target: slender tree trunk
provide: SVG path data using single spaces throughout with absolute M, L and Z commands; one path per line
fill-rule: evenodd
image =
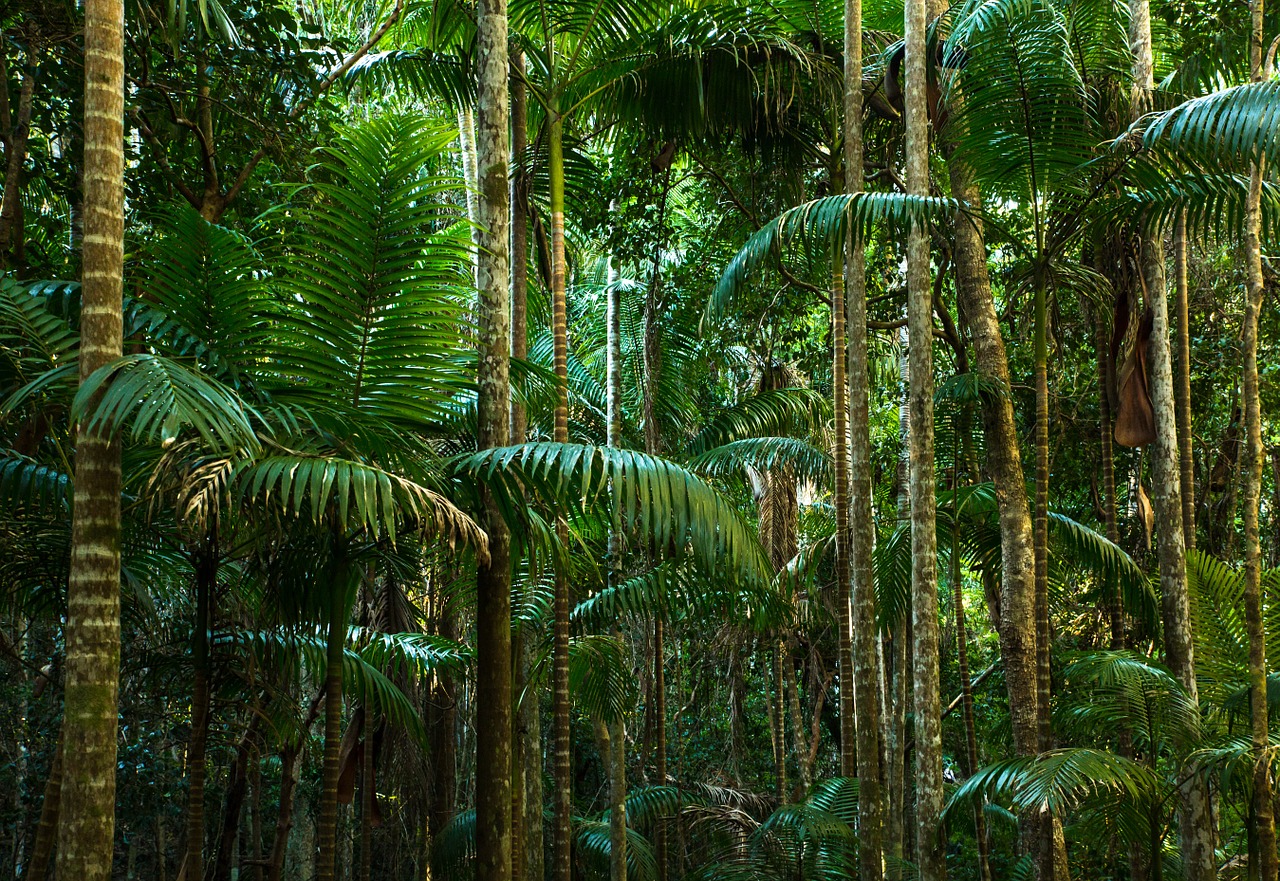
M 879 700 L 882 687 L 877 652 L 878 635 L 872 555 L 875 533 L 872 505 L 873 491 L 870 428 L 870 356 L 867 329 L 864 243 L 850 235 L 846 240 L 847 375 L 849 414 L 849 533 L 852 697 L 856 732 L 856 773 L 859 780 L 858 819 L 860 881 L 880 881 L 884 872 L 883 830 L 884 808 L 881 787 L 881 752 Z M 845 0 L 844 151 L 846 190 L 851 193 L 863 192 L 862 0 Z
M 239 742 L 228 774 L 221 825 L 213 873 L 214 881 L 230 881 L 238 861 L 238 842 L 244 806 L 248 789 L 249 764 L 253 757 L 258 728 L 262 715 L 255 706 Z M 188 875 L 192 879 L 203 876 Z
M 517 51 L 511 57 L 512 76 L 510 90 L 512 151 L 513 163 L 511 171 L 511 319 L 510 334 L 512 359 L 527 358 L 527 314 L 529 229 L 528 224 L 528 179 L 522 164 L 528 147 L 527 133 L 528 121 L 527 89 L 523 80 L 525 65 L 523 54 Z M 523 404 L 512 395 L 510 443 L 524 443 L 527 428 L 527 415 Z M 543 881 L 540 875 L 529 876 L 530 881 Z M 539 837 L 542 823 L 539 819 Z
M 915 704 L 917 868 L 922 881 L 941 881 L 946 878 L 945 846 L 941 818 L 943 804 L 936 561 L 936 506 L 933 438 L 932 289 L 930 279 L 928 231 L 921 223 L 913 223 L 908 236 L 907 268 L 910 377 L 910 473 L 912 561 L 912 607 L 914 638 L 913 685 Z M 924 0 L 907 0 L 905 7 L 906 85 L 906 165 L 908 193 L 926 197 L 929 191 L 926 74 L 926 6 Z
M 107 881 L 111 873 L 114 837 L 117 715 L 120 650 L 120 449 L 113 437 L 89 431 L 84 420 L 76 428 L 75 485 L 65 633 L 64 753 L 56 867 L 57 877 L 79 881 Z M 81 381 L 122 354 L 122 334 L 124 91 L 123 0 L 86 0 L 84 8 L 84 234 L 82 242 L 82 295 L 79 369 Z
M 23 876 L 23 881 L 46 881 L 52 860 L 59 818 L 62 781 L 63 755 L 61 737 L 59 735 L 44 792 L 41 809 L 30 859 L 27 864 Z
M 771 734 L 774 762 L 775 792 L 780 802 L 785 802 L 787 798 L 785 717 L 784 646 L 783 640 L 776 640 L 771 653 L 772 680 L 773 680 L 771 712 Z
M 1246 310 L 1242 335 L 1242 390 L 1245 436 L 1243 499 L 1245 550 L 1245 614 L 1249 645 L 1249 674 L 1252 742 L 1255 759 L 1253 782 L 1253 827 L 1256 841 L 1258 878 L 1273 879 L 1279 874 L 1269 740 L 1267 685 L 1266 631 L 1261 586 L 1261 554 L 1259 530 L 1259 512 L 1264 461 L 1258 363 L 1258 325 L 1266 291 L 1261 258 L 1261 194 L 1264 169 L 1261 158 L 1252 166 L 1244 235 L 1247 282 Z M 1261 83 L 1266 77 L 1263 59 L 1263 0 L 1252 0 L 1250 55 L 1252 81 Z
M 645 450 L 652 457 L 662 453 L 661 434 L 656 420 L 654 394 L 661 369 L 659 314 L 659 295 L 661 283 L 661 259 L 666 202 L 670 180 L 669 166 L 660 198 L 650 282 L 646 291 L 643 319 L 643 341 L 642 346 L 644 383 L 643 394 L 643 415 Z M 668 760 L 665 665 L 665 631 L 663 611 L 659 610 L 654 619 L 654 656 L 655 774 L 658 785 L 668 785 Z M 655 832 L 655 854 L 658 866 L 658 881 L 667 881 L 668 865 L 667 829 L 660 823 Z
M 997 627 L 1005 673 L 1015 749 L 1020 756 L 1038 753 L 1038 702 L 1031 697 L 1036 694 L 1037 654 L 1034 622 L 1035 576 L 1033 528 L 1011 395 L 1012 384 L 1005 345 L 995 310 L 987 262 L 987 250 L 980 220 L 958 213 L 955 225 L 956 288 L 960 307 L 973 340 L 976 368 L 1006 394 L 984 395 L 980 402 L 987 453 L 987 466 L 995 487 L 1001 537 L 1002 561 Z M 948 163 L 954 196 L 977 207 L 982 199 L 970 168 L 950 157 Z
M 1101 496 L 1102 511 L 1106 537 L 1111 541 L 1118 544 L 1120 539 L 1117 511 L 1111 397 L 1110 360 L 1108 354 L 1108 337 L 1102 311 L 1099 311 L 1095 325 L 1095 342 L 1099 395 L 1099 430 L 1102 479 Z M 1117 592 L 1107 603 L 1110 649 L 1121 650 L 1127 647 L 1128 637 L 1122 599 Z
M 964 611 L 964 596 L 960 562 L 960 540 L 959 477 L 960 473 L 959 456 L 957 452 L 954 468 L 952 526 L 950 560 L 950 577 L 957 644 L 957 664 L 961 682 L 967 758 L 969 775 L 978 771 L 979 763 L 974 713 L 973 690 L 969 664 L 967 627 Z M 991 881 L 991 874 L 983 805 L 980 801 L 974 808 L 975 839 L 977 843 L 980 881 Z
M 266 881 L 280 881 L 283 871 L 290 833 L 293 825 L 294 811 L 294 799 L 298 777 L 298 762 L 300 751 L 299 747 L 292 745 L 285 748 L 281 753 L 281 775 L 277 821 L 271 849 L 267 859 Z
M 626 758 L 625 720 L 620 717 L 596 721 L 602 747 L 601 756 L 606 765 L 609 783 L 610 837 L 610 881 L 626 881 L 627 872 Z M 611 258 L 608 263 L 606 291 L 606 375 L 607 445 L 619 449 L 622 441 L 622 410 L 621 293 L 617 283 L 617 275 Z M 610 585 L 616 585 L 620 576 L 621 544 L 619 535 L 611 530 L 609 537 L 609 554 L 608 576 Z M 621 643 L 623 634 L 619 628 L 615 636 Z
M 557 571 L 554 588 L 553 685 L 552 725 L 554 744 L 554 766 L 553 881 L 569 881 L 571 874 L 572 848 L 572 784 L 569 673 L 569 586 L 565 574 Z M 565 282 L 563 120 L 556 106 L 549 109 L 549 163 L 552 239 L 552 323 L 557 394 L 553 440 L 566 444 L 568 437 L 567 325 Z M 560 518 L 556 529 L 562 541 L 567 541 L 567 524 Z
M 1174 389 L 1178 426 L 1178 440 L 1181 481 L 1180 489 L 1183 512 L 1184 543 L 1187 550 L 1194 550 L 1196 546 L 1195 500 L 1196 496 L 1191 396 L 1191 360 L 1188 270 L 1188 246 L 1185 210 L 1179 213 L 1174 232 L 1176 289 L 1176 309 L 1178 356 L 1178 369 Z
M 20 264 L 23 248 L 23 240 L 21 195 L 23 183 L 23 170 L 27 153 L 33 97 L 38 60 L 36 47 L 29 42 L 26 63 L 20 85 L 17 112 L 4 134 L 6 166 L 4 191 L 0 203 L 0 266 L 13 267 Z
M 359 881 L 371 881 L 372 869 L 372 841 L 374 813 L 376 808 L 375 763 L 374 746 L 375 710 L 366 704 L 364 716 L 363 747 L 361 760 L 360 854 Z
M 849 407 L 846 382 L 847 352 L 845 331 L 846 313 L 844 291 L 843 240 L 833 239 L 832 246 L 831 313 L 833 326 L 834 494 L 836 521 L 836 550 L 835 559 L 837 620 L 838 626 L 840 775 L 849 778 L 858 777 L 854 692 L 855 679 L 852 644 L 853 632 L 851 594 L 848 432 Z
M 1047 332 L 1048 328 L 1047 281 L 1039 270 L 1035 285 L 1033 338 L 1035 385 L 1035 448 L 1036 472 L 1033 529 L 1035 588 L 1037 739 L 1040 750 L 1049 750 L 1052 745 L 1050 710 L 1051 690 L 1051 652 L 1048 610 L 1048 495 L 1049 473 L 1049 412 Z
M 1157 436 L 1151 452 L 1152 502 L 1156 520 L 1161 588 L 1161 604 L 1166 660 L 1193 702 L 1198 703 L 1187 578 L 1181 457 L 1172 365 L 1162 233 L 1157 229 L 1140 235 L 1140 270 L 1153 320 L 1148 358 L 1151 400 Z M 1182 856 L 1188 881 L 1211 881 L 1217 875 L 1207 787 L 1198 775 L 1191 775 L 1180 788 L 1179 822 Z M 1154 84 L 1149 0 L 1130 0 L 1130 41 L 1134 51 L 1133 84 L 1135 115 L 1148 107 Z M 1179 272 L 1180 302 L 1186 287 L 1182 268 Z M 1185 236 L 1185 226 L 1180 220 L 1179 228 Z
M 343 540 L 335 536 L 331 552 L 333 556 L 328 615 L 324 720 L 324 743 L 322 785 L 317 833 L 317 848 L 316 881 L 334 881 L 336 875 L 338 800 L 338 783 L 341 770 L 342 715 L 343 705 L 343 663 L 347 630 L 347 599 L 351 570 Z
M 203 851 L 205 827 L 205 810 L 206 748 L 209 725 L 209 636 L 212 604 L 217 575 L 218 555 L 211 529 L 196 565 L 196 618 L 193 630 L 193 663 L 194 673 L 191 734 L 187 757 L 188 775 L 185 863 L 189 879 L 204 879 Z
M 477 408 L 478 448 L 485 449 L 506 446 L 510 437 L 510 199 L 508 166 L 510 162 L 508 25 L 506 0 L 481 0 L 477 8 L 477 102 L 476 137 L 479 255 L 477 263 L 479 364 Z M 496 499 L 484 497 L 488 544 L 488 557 L 477 562 L 476 881 L 509 881 L 512 873 L 512 691 L 510 538 Z

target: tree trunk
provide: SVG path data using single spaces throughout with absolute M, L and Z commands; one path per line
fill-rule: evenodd
M 1269 743 L 1267 688 L 1266 632 L 1261 586 L 1261 554 L 1259 530 L 1259 513 L 1264 453 L 1262 433 L 1258 361 L 1258 325 L 1266 291 L 1261 258 L 1261 195 L 1264 169 L 1261 158 L 1252 167 L 1246 210 L 1244 240 L 1247 280 L 1246 310 L 1242 335 L 1242 390 L 1245 438 L 1243 499 L 1245 551 L 1245 613 L 1249 644 L 1249 675 L 1252 743 L 1255 756 L 1253 783 L 1253 827 L 1256 841 L 1258 878 L 1275 879 L 1280 870 L 1278 862 Z M 1250 53 L 1252 81 L 1261 83 L 1266 77 L 1263 59 L 1263 0 L 1251 0 L 1252 23 Z
M 660 260 L 666 203 L 670 181 L 670 167 L 668 167 L 659 204 L 650 282 L 646 290 L 643 318 L 643 336 L 642 349 L 644 382 L 642 391 L 645 450 L 649 456 L 661 455 L 661 436 L 655 415 L 654 394 L 661 367 L 661 360 L 658 298 L 661 284 Z M 660 609 L 654 619 L 654 676 L 655 774 L 658 786 L 668 785 L 668 757 L 665 680 L 665 630 L 663 614 Z M 667 881 L 668 865 L 667 829 L 660 823 L 655 831 L 655 855 L 658 867 L 658 881 Z
M 1035 283 L 1033 336 L 1035 401 L 1035 502 L 1033 524 L 1035 591 L 1037 741 L 1040 751 L 1052 748 L 1050 707 L 1051 695 L 1051 652 L 1048 610 L 1048 495 L 1049 473 L 1049 406 L 1047 350 L 1048 296 L 1047 281 L 1038 269 Z
M 266 881 L 280 881 L 282 873 L 294 816 L 294 798 L 298 777 L 298 760 L 300 753 L 300 746 L 290 745 L 281 751 L 281 775 L 277 821 L 270 853 L 267 858 Z
M 318 854 L 315 881 L 334 881 L 336 875 L 338 800 L 338 783 L 341 770 L 342 715 L 343 705 L 343 669 L 348 615 L 347 596 L 351 572 L 346 549 L 336 535 L 332 542 L 332 576 L 329 586 L 324 719 L 323 773 L 317 836 Z
M 946 878 L 945 845 L 941 820 L 943 804 L 936 561 L 936 507 L 933 436 L 932 294 L 928 232 L 921 223 L 912 223 L 907 246 L 908 329 L 910 344 L 910 472 L 912 571 L 912 608 L 914 639 L 913 686 L 915 700 L 916 796 L 917 865 L 921 881 L 941 881 Z M 906 62 L 906 171 L 908 193 L 918 196 L 929 195 L 926 71 L 926 6 L 924 0 L 907 0 L 904 31 Z
M 476 135 L 477 213 L 479 244 L 477 266 L 479 363 L 477 409 L 477 448 L 505 447 L 510 439 L 510 289 L 509 94 L 508 25 L 506 0 L 481 0 L 477 8 L 477 104 Z M 484 496 L 488 555 L 477 566 L 476 881 L 509 881 L 512 869 L 512 694 L 510 537 L 496 499 Z
M 62 735 L 64 754 L 56 865 L 57 877 L 79 881 L 107 881 L 111 873 L 114 838 L 117 716 L 120 651 L 120 447 L 112 437 L 88 430 L 85 420 L 76 427 L 75 486 L 65 633 L 65 684 Z M 84 8 L 84 234 L 82 242 L 81 338 L 79 372 L 81 381 L 122 354 L 124 99 L 123 0 L 86 0 Z
M 28 144 L 34 87 L 38 60 L 35 46 L 29 43 L 27 49 L 27 58 L 19 90 L 17 113 L 4 135 L 6 165 L 4 191 L 0 203 L 0 266 L 17 269 L 21 264 L 24 236 L 21 200 L 24 168 Z
M 62 781 L 63 753 L 60 735 L 55 750 L 44 792 L 41 809 L 30 859 L 26 866 L 23 876 L 23 881 L 46 881 L 52 859 L 59 818 Z
M 374 813 L 376 809 L 375 756 L 374 744 L 375 710 L 366 704 L 364 715 L 363 748 L 361 759 L 360 783 L 361 791 L 360 824 L 360 856 L 359 881 L 371 881 L 372 867 L 372 841 Z
M 572 856 L 572 780 L 569 679 L 569 585 L 565 574 L 557 570 L 554 587 L 553 680 L 552 726 L 554 742 L 554 766 L 553 881 L 570 881 Z M 549 164 L 552 242 L 552 324 L 557 392 L 553 440 L 558 443 L 567 443 L 568 433 L 567 325 L 565 283 L 563 119 L 557 106 L 549 110 Z M 567 542 L 567 525 L 562 518 L 557 521 L 557 532 L 562 542 Z
M 527 133 L 527 88 L 522 80 L 525 66 L 523 54 L 517 50 L 511 57 L 512 74 L 510 89 L 512 150 L 511 189 L 510 199 L 511 211 L 511 319 L 510 334 L 512 359 L 527 358 L 528 228 L 528 182 L 523 163 L 528 146 Z M 510 442 L 516 444 L 524 442 L 527 429 L 527 415 L 523 404 L 512 395 Z M 529 876 L 530 881 L 543 881 L 540 875 Z M 539 836 L 542 827 L 539 819 Z
M 776 640 L 771 653 L 772 680 L 773 680 L 771 711 L 771 736 L 774 762 L 775 792 L 780 803 L 785 802 L 787 798 L 785 717 L 784 646 L 783 640 Z
M 228 775 L 222 820 L 213 875 L 214 881 L 230 881 L 237 863 L 237 846 L 244 806 L 248 789 L 249 764 L 253 757 L 258 728 L 262 718 L 259 709 L 255 707 L 251 712 L 250 719 L 237 747 Z M 187 875 L 193 880 L 203 876 Z
M 844 291 L 843 240 L 832 239 L 831 313 L 833 330 L 834 496 L 836 523 L 836 547 L 835 562 L 837 623 L 838 627 L 840 775 L 851 779 L 858 775 L 854 691 L 855 674 L 853 670 L 850 546 L 848 424 L 849 407 L 846 382 L 847 350 L 845 333 L 846 309 Z
M 1181 456 L 1172 365 L 1162 233 L 1158 229 L 1141 235 L 1139 246 L 1144 293 L 1153 318 L 1148 356 L 1150 391 L 1157 437 L 1151 451 L 1152 503 L 1157 524 L 1162 619 L 1167 662 L 1194 704 L 1198 702 L 1187 577 Z M 1199 775 L 1190 775 L 1180 789 L 1179 822 L 1181 848 L 1187 881 L 1212 881 L 1217 875 L 1207 786 Z M 1134 49 L 1133 80 L 1135 116 L 1150 104 L 1154 82 L 1149 0 L 1130 0 L 1130 42 Z M 1180 304 L 1186 292 L 1183 268 L 1179 270 Z M 1180 330 L 1181 341 L 1185 344 L 1185 332 Z M 1185 234 L 1185 228 L 1180 220 L 1179 229 Z
M 875 537 L 870 427 L 870 356 L 867 329 L 864 243 L 851 235 L 846 238 L 846 339 L 849 419 L 849 537 L 852 700 L 856 740 L 856 773 L 859 780 L 858 819 L 860 881 L 879 881 L 884 872 L 883 834 L 884 812 L 881 782 L 880 698 L 881 672 L 877 657 L 878 628 L 876 610 L 872 553 Z M 862 0 L 845 0 L 844 153 L 846 190 L 851 193 L 863 192 Z
M 196 564 L 196 616 L 193 635 L 193 665 L 194 671 L 191 734 L 187 757 L 188 787 L 186 826 L 185 864 L 188 878 L 202 880 L 204 876 L 203 852 L 205 828 L 205 792 L 207 739 L 209 727 L 209 637 L 213 592 L 216 586 L 218 555 L 211 528 Z
M 1174 387 L 1178 426 L 1178 438 L 1183 518 L 1184 543 L 1187 550 L 1194 550 L 1196 546 L 1195 500 L 1196 496 L 1195 483 L 1191 396 L 1191 357 L 1188 276 L 1188 261 L 1189 257 L 1185 210 L 1179 213 L 1174 233 L 1176 289 L 1176 310 L 1178 353 L 1178 371 Z

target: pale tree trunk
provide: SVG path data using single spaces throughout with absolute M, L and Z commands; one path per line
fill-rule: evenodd
M 1034 755 L 1039 749 L 1038 714 L 1036 694 L 1037 644 L 1035 625 L 1035 566 L 1033 528 L 1011 395 L 1012 384 L 1006 349 L 995 308 L 987 262 L 987 250 L 981 220 L 970 215 L 956 214 L 954 258 L 958 305 L 972 337 L 977 370 L 1005 393 L 983 396 L 980 403 L 987 451 L 987 467 L 995 487 L 1001 539 L 1001 578 L 997 628 L 1005 671 L 1015 751 L 1020 755 Z M 981 206 L 981 195 L 971 169 L 948 154 L 948 166 L 953 196 L 974 207 Z M 950 145 L 944 145 L 944 152 L 950 154 Z
M 1265 289 L 1261 256 L 1261 194 L 1264 169 L 1261 158 L 1252 166 L 1244 235 L 1247 282 L 1246 310 L 1242 335 L 1242 391 L 1245 433 L 1243 504 L 1245 543 L 1245 613 L 1249 644 L 1249 673 L 1252 741 L 1255 760 L 1253 780 L 1253 817 L 1258 879 L 1274 879 L 1279 874 L 1268 727 L 1266 633 L 1261 584 L 1261 553 L 1259 531 L 1259 513 L 1264 453 L 1257 356 L 1259 316 L 1264 303 Z M 1266 77 L 1263 59 L 1263 0 L 1251 0 L 1252 23 L 1250 53 L 1252 81 L 1261 83 Z
M 25 234 L 23 229 L 21 197 L 32 109 L 32 103 L 38 60 L 36 46 L 28 44 L 27 57 L 20 86 L 16 117 L 2 120 L 4 131 L 0 133 L 4 139 L 6 164 L 4 193 L 0 200 L 0 266 L 11 268 L 20 267 L 23 259 Z M 5 91 L 5 108 L 7 112 L 7 82 L 0 86 Z
M 516 721 L 515 748 L 518 771 L 512 785 L 521 788 L 521 793 L 513 792 L 513 878 L 540 881 L 544 878 L 543 825 L 543 787 L 540 704 L 537 690 L 529 688 L 536 660 L 536 648 L 532 634 L 521 630 L 513 647 L 515 662 L 514 694 L 519 698 Z M 511 353 L 513 360 L 527 357 L 528 228 L 528 180 L 520 163 L 527 149 L 527 89 L 523 81 L 524 57 L 518 53 L 511 57 L 513 75 L 511 83 L 512 152 L 515 162 L 511 177 Z M 524 443 L 527 431 L 527 416 L 524 406 L 512 395 L 510 443 Z
M 1141 234 L 1139 255 L 1146 300 L 1153 316 L 1148 363 L 1156 439 L 1151 450 L 1152 502 L 1156 521 L 1161 589 L 1161 604 L 1166 660 L 1194 704 L 1198 703 L 1187 579 L 1182 478 L 1168 317 L 1162 233 L 1158 228 Z M 1210 881 L 1217 876 L 1208 788 L 1200 775 L 1190 775 L 1180 788 L 1179 821 L 1180 843 L 1187 881 Z M 1130 0 L 1130 40 L 1133 51 L 1133 99 L 1135 115 L 1147 109 L 1154 86 L 1149 0 Z
M 659 314 L 659 295 L 661 283 L 661 258 L 667 191 L 670 181 L 670 170 L 668 166 L 659 206 L 650 283 L 647 288 L 643 317 L 643 422 L 646 453 L 652 456 L 662 455 L 661 431 L 656 421 L 654 392 L 661 369 Z M 658 785 L 665 786 L 668 782 L 668 753 L 666 717 L 665 650 L 665 625 L 663 613 L 660 609 L 654 620 L 654 664 L 655 774 Z M 655 831 L 655 851 L 659 881 L 667 881 L 668 865 L 667 829 L 661 823 Z
M 506 446 L 510 435 L 510 247 L 508 29 L 506 0 L 480 0 L 477 9 L 477 82 L 476 157 L 478 248 L 477 264 L 479 364 L 477 406 L 477 446 L 482 449 Z M 488 555 L 477 566 L 476 881 L 508 881 L 512 871 L 512 693 L 510 537 L 495 499 L 484 497 Z
M 609 782 L 610 826 L 610 855 L 611 881 L 626 881 L 627 872 L 626 767 L 625 721 L 619 717 L 615 719 L 597 720 L 598 735 L 602 746 L 601 755 L 606 765 Z M 622 398 L 621 295 L 611 258 L 608 263 L 606 290 L 606 337 L 607 445 L 616 448 L 621 446 L 622 424 L 621 402 Z M 621 541 L 616 532 L 611 532 L 609 538 L 609 578 L 611 584 L 617 584 L 620 572 Z M 622 636 L 620 629 L 616 636 L 621 642 Z
M 849 778 L 857 777 L 857 760 L 853 669 L 850 546 L 848 431 L 848 407 L 846 377 L 847 357 L 845 331 L 844 270 L 841 254 L 844 242 L 836 237 L 832 242 L 831 312 L 833 329 L 834 497 L 836 524 L 835 573 L 838 636 L 840 775 Z
M 881 672 L 876 653 L 878 638 L 872 556 L 875 534 L 872 505 L 873 485 L 871 462 L 869 352 L 867 329 L 864 244 L 851 234 L 846 238 L 847 372 L 849 419 L 849 552 L 852 697 L 857 744 L 859 875 L 861 881 L 879 881 L 884 872 L 883 835 L 884 813 L 881 777 L 880 712 Z M 846 190 L 851 193 L 863 192 L 862 0 L 845 0 L 844 151 Z
M 84 420 L 76 427 L 75 486 L 65 632 L 64 755 L 56 862 L 56 877 L 81 881 L 107 881 L 111 874 L 114 833 L 118 687 L 120 659 L 120 448 L 114 439 L 102 433 L 89 431 Z M 82 243 L 82 295 L 79 373 L 81 381 L 122 354 L 124 86 L 123 0 L 86 0 L 84 8 L 84 233 Z
M 552 727 L 554 743 L 553 779 L 554 783 L 553 881 L 570 881 L 572 854 L 572 781 L 569 676 L 569 587 L 566 575 L 558 570 L 555 577 L 553 608 L 553 686 Z M 568 434 L 567 324 L 565 282 L 563 120 L 556 106 L 549 109 L 549 174 L 550 180 L 552 275 L 552 323 L 557 391 L 553 438 L 556 443 L 567 443 Z M 563 544 L 568 542 L 567 524 L 561 517 L 557 522 L 557 534 Z
M 798 508 L 796 479 L 793 470 L 780 468 L 762 473 L 763 485 L 758 504 L 759 537 L 774 574 L 780 572 L 795 555 L 797 546 L 797 520 Z M 770 725 L 774 767 L 775 790 L 779 800 L 785 802 L 787 798 L 785 711 L 787 698 L 784 671 L 789 656 L 784 639 L 779 635 L 774 638 L 770 658 L 771 680 Z M 761 382 L 761 391 L 786 388 L 786 379 L 781 370 L 770 369 Z
M 1174 390 L 1177 414 L 1184 543 L 1188 552 L 1196 548 L 1195 500 L 1196 494 L 1195 485 L 1191 393 L 1191 361 L 1188 272 L 1189 253 L 1185 210 L 1179 213 L 1174 233 L 1175 257 L 1177 336 L 1178 346 L 1178 373 L 1175 380 Z
M 916 753 L 916 862 L 921 881 L 941 881 L 946 878 L 945 847 L 941 819 L 943 804 L 936 561 L 936 507 L 933 435 L 932 293 L 930 279 L 928 230 L 922 223 L 912 222 L 907 245 L 908 330 L 910 343 L 910 471 L 912 575 L 914 729 Z M 917 196 L 929 195 L 926 71 L 926 6 L 924 0 L 907 0 L 905 5 L 906 105 L 906 172 L 908 193 Z

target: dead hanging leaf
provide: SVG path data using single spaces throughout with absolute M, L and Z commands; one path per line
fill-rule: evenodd
M 1150 550 L 1152 542 L 1154 526 L 1154 511 L 1152 503 L 1144 487 L 1139 483 L 1137 488 L 1136 515 L 1143 529 L 1143 533 L 1146 549 Z
M 1114 433 L 1116 442 L 1124 446 L 1135 448 L 1151 443 L 1156 439 L 1153 407 L 1151 403 L 1147 367 L 1147 353 L 1153 326 L 1153 314 L 1149 308 L 1142 317 L 1133 346 L 1118 376 L 1119 404 Z

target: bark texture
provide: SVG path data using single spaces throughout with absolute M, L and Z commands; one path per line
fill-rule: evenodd
M 933 402 L 932 325 L 933 311 L 928 230 L 914 222 L 908 235 L 907 256 L 908 319 L 910 374 L 910 481 L 911 509 L 914 729 L 916 753 L 916 861 L 921 881 L 942 881 L 946 876 L 945 849 L 941 820 L 943 793 L 939 680 L 936 515 Z M 929 194 L 926 62 L 926 6 L 924 0 L 908 0 L 905 6 L 906 96 L 906 172 L 908 193 L 920 196 Z
M 553 683 L 552 728 L 554 744 L 554 764 L 553 881 L 569 881 L 571 874 L 572 848 L 572 782 L 569 681 L 569 585 L 564 573 L 556 572 L 553 605 Z M 550 174 L 552 261 L 552 323 L 557 394 L 553 439 L 561 444 L 568 441 L 567 327 L 565 282 L 563 119 L 554 106 L 550 111 L 549 140 L 549 170 Z M 567 525 L 560 519 L 556 529 L 562 541 L 567 540 Z
M 1259 511 L 1264 460 L 1257 351 L 1259 319 L 1265 293 L 1261 254 L 1261 197 L 1264 168 L 1260 159 L 1252 168 L 1246 210 L 1244 245 L 1246 264 L 1246 308 L 1242 337 L 1242 391 L 1245 437 L 1243 494 L 1245 553 L 1245 612 L 1249 646 L 1249 678 L 1252 744 L 1256 759 L 1253 783 L 1253 823 L 1258 878 L 1272 879 L 1279 873 L 1269 741 L 1267 686 L 1266 630 L 1262 604 Z M 1250 51 L 1252 81 L 1264 81 L 1266 74 L 1263 61 L 1263 0 L 1251 0 L 1252 21 Z
M 70 567 L 67 588 L 62 786 L 56 861 L 56 877 L 81 881 L 107 881 L 111 874 L 114 836 L 118 690 L 120 659 L 120 448 L 112 437 L 88 431 L 83 421 L 77 426 Z M 86 0 L 84 7 L 85 61 L 81 342 L 79 364 L 81 381 L 122 354 L 124 85 L 123 0 Z
M 506 0 L 480 0 L 477 7 L 477 108 L 475 126 L 478 237 L 477 284 L 479 296 L 478 325 L 479 360 L 477 408 L 478 448 L 484 449 L 508 445 L 510 434 L 510 245 L 508 31 Z M 476 881 L 509 881 L 512 871 L 512 694 L 510 537 L 495 499 L 485 497 L 488 558 L 479 560 L 477 574 Z
M 880 698 L 882 673 L 877 655 L 878 634 L 872 558 L 875 534 L 872 505 L 873 487 L 870 428 L 870 359 L 867 325 L 864 243 L 850 236 L 846 241 L 846 331 L 849 422 L 849 546 L 851 621 L 852 687 L 857 746 L 859 874 L 862 881 L 878 881 L 884 874 L 883 832 L 884 810 L 881 780 Z M 847 192 L 862 192 L 864 187 L 862 63 L 862 0 L 845 0 L 844 143 L 845 181 Z

